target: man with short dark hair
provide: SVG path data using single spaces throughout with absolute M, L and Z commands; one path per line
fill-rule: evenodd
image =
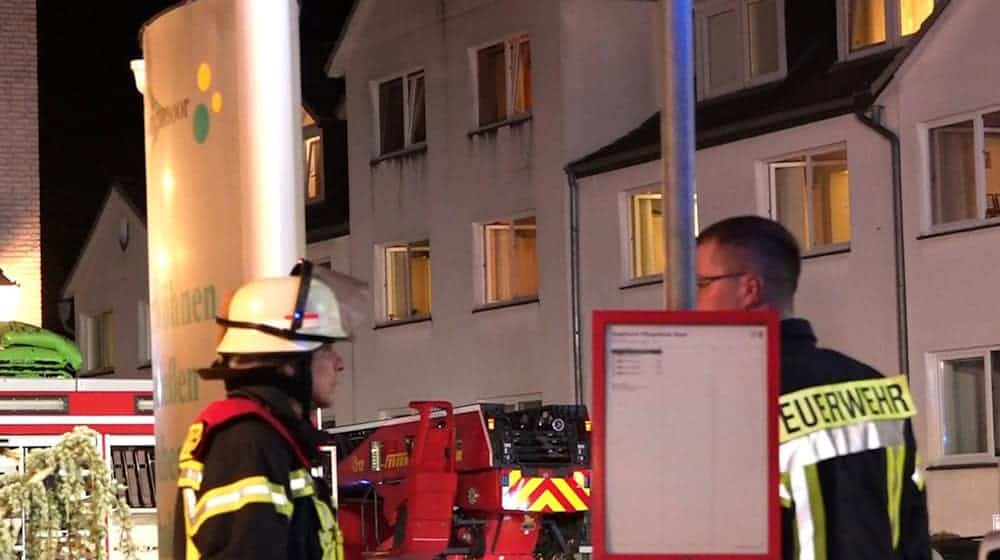
M 928 560 L 930 553 L 924 483 L 919 467 L 910 419 L 916 412 L 904 377 L 886 378 L 874 369 L 841 353 L 819 347 L 808 320 L 792 317 L 801 261 L 799 246 L 792 235 L 777 222 L 754 216 L 741 216 L 720 221 L 698 235 L 696 259 L 697 310 L 775 310 L 781 317 L 781 392 L 779 422 L 783 548 L 783 559 L 874 560 Z

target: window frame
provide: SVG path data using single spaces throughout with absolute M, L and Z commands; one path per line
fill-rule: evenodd
M 923 192 L 922 217 L 923 235 L 932 235 L 966 230 L 972 227 L 978 227 L 986 225 L 1000 225 L 1000 216 L 985 218 L 987 188 L 986 177 L 986 146 L 985 135 L 987 131 L 983 117 L 989 113 L 1000 112 L 1000 104 L 918 124 L 918 140 L 922 161 L 922 170 L 921 185 Z M 977 217 L 982 214 L 983 218 L 972 218 L 937 224 L 933 223 L 934 207 L 932 179 L 934 172 L 934 159 L 931 150 L 930 135 L 933 130 L 969 120 L 973 121 L 973 133 L 974 137 L 973 154 L 977 208 Z
M 303 171 L 303 179 L 304 197 L 306 205 L 312 205 L 320 203 L 325 200 L 325 174 L 323 152 L 324 145 L 322 131 L 317 127 L 313 131 L 311 127 L 303 131 L 304 135 L 303 140 L 303 160 L 304 166 Z M 310 198 L 309 193 L 309 184 L 311 167 L 310 150 L 312 144 L 316 144 L 318 149 L 318 167 L 317 196 Z
M 80 329 L 81 349 L 84 360 L 82 372 L 115 372 L 115 358 L 114 331 L 115 315 L 112 309 L 108 309 L 92 314 L 80 313 Z M 102 317 L 110 317 L 112 338 L 109 355 L 105 351 L 105 345 L 102 336 L 105 330 L 102 324 Z
M 695 5 L 693 9 L 693 20 L 695 45 L 701 45 L 695 48 L 695 61 L 696 91 L 698 100 L 708 99 L 747 89 L 782 79 L 787 76 L 787 62 L 785 20 L 785 1 L 776 0 L 778 61 L 778 68 L 774 71 L 755 77 L 751 76 L 750 22 L 747 16 L 747 9 L 750 4 L 760 0 L 706 0 Z M 742 78 L 741 83 L 730 86 L 711 88 L 709 77 L 711 60 L 710 49 L 706 47 L 708 38 L 708 21 L 710 17 L 731 10 L 736 12 L 741 32 L 741 62 Z
M 529 74 L 532 84 L 532 91 L 530 102 L 531 110 L 524 112 L 515 112 L 516 95 L 507 95 L 505 107 L 505 117 L 494 122 L 484 123 L 480 122 L 479 62 L 478 55 L 482 50 L 502 44 L 504 46 L 505 88 L 509 88 L 513 76 L 512 59 L 511 52 L 525 42 L 529 43 L 529 55 L 534 67 L 534 42 L 530 34 L 526 31 L 520 31 L 467 48 L 467 54 L 469 59 L 472 97 L 472 121 L 474 125 L 473 130 L 489 129 L 524 120 L 530 119 L 534 112 L 534 78 Z
M 424 67 L 418 66 L 394 74 L 370 81 L 369 85 L 373 115 L 373 132 L 372 136 L 374 156 L 376 160 L 426 148 L 427 144 L 427 90 L 428 84 L 426 71 Z M 382 85 L 397 79 L 402 81 L 403 124 L 402 122 L 403 148 L 392 151 L 384 151 L 382 146 L 380 90 Z M 424 117 L 425 129 L 424 140 L 417 142 L 412 142 L 407 133 L 413 118 L 407 101 L 409 89 L 409 78 L 417 74 L 422 74 L 424 85 Z
M 662 189 L 660 183 L 651 183 L 644 185 L 624 190 L 619 193 L 619 224 L 621 224 L 620 246 L 621 262 L 621 278 L 623 286 L 641 285 L 654 281 L 662 280 L 663 273 L 640 276 L 633 276 L 632 272 L 634 268 L 634 217 L 632 211 L 632 200 L 634 196 L 649 195 L 659 195 L 661 202 L 661 212 L 663 208 L 662 201 Z
M 838 57 L 841 62 L 865 57 L 899 47 L 919 31 L 904 36 L 901 32 L 901 7 L 900 0 L 885 0 L 886 11 L 885 16 L 886 33 L 884 42 L 863 47 L 853 51 L 850 48 L 850 0 L 837 0 L 836 6 Z M 938 0 L 933 0 L 934 6 L 933 10 L 937 8 Z
M 150 308 L 149 302 L 144 300 L 139 300 L 137 306 L 137 348 L 136 359 L 138 369 L 151 367 L 152 357 L 152 348 L 151 344 L 152 336 Z
M 387 253 L 393 249 L 405 248 L 408 253 L 410 249 L 426 247 L 428 254 L 431 254 L 431 244 L 429 238 L 424 238 L 418 241 L 398 241 L 375 244 L 375 260 L 376 264 L 375 279 L 381 287 L 378 298 L 375 298 L 377 304 L 376 313 L 377 321 L 375 326 L 378 327 L 430 320 L 433 313 L 433 286 L 430 287 L 432 294 L 430 313 L 407 314 L 406 316 L 397 318 L 389 318 L 388 274 L 387 270 L 388 264 Z M 410 271 L 409 260 L 407 260 L 406 275 L 406 284 L 409 288 Z M 412 304 L 412 295 L 408 290 L 405 296 L 410 308 Z
M 932 458 L 931 464 L 937 466 L 979 464 L 993 464 L 1000 463 L 995 437 L 997 412 L 994 408 L 992 374 L 992 352 L 1000 352 L 1000 345 L 975 347 L 966 349 L 932 352 L 926 353 L 925 360 L 929 392 L 929 401 L 932 405 L 932 414 L 929 424 Z M 983 385 L 986 422 L 986 434 L 987 450 L 983 452 L 955 454 L 946 454 L 943 443 L 945 415 L 944 364 L 948 361 L 981 357 L 984 361 L 984 378 Z
M 502 307 L 523 302 L 538 301 L 541 288 L 541 282 L 540 259 L 538 259 L 538 226 L 537 213 L 533 211 L 526 211 L 492 219 L 483 220 L 473 224 L 473 244 L 475 248 L 475 265 L 477 270 L 474 276 L 476 280 L 476 285 L 475 289 L 476 299 L 474 310 L 488 309 L 496 307 Z M 486 234 L 488 226 L 501 222 L 507 222 L 513 228 L 515 221 L 527 219 L 534 218 L 535 222 L 534 226 L 536 238 L 535 250 L 536 256 L 535 280 L 537 288 L 534 294 L 518 296 L 512 298 L 493 301 L 488 301 L 488 281 L 489 273 L 487 257 L 488 252 L 486 247 L 487 241 Z
M 777 213 L 777 191 L 775 181 L 775 169 L 781 168 L 806 167 L 806 183 L 809 187 L 811 183 L 813 162 L 812 157 L 819 155 L 842 150 L 847 153 L 847 158 L 843 160 L 848 170 L 848 177 L 850 177 L 850 154 L 846 141 L 815 148 L 811 148 L 768 159 L 763 162 L 767 182 L 768 202 L 768 217 L 784 225 Z M 849 230 L 851 235 L 849 241 L 826 244 L 819 246 L 810 246 L 813 233 L 811 220 L 805 232 L 809 236 L 810 244 L 797 239 L 801 247 L 803 257 L 807 257 L 845 252 L 850 250 L 854 232 L 854 220 L 849 217 Z M 808 204 L 808 215 L 812 216 L 812 189 L 806 189 L 805 200 Z M 853 188 L 848 182 L 848 198 L 849 210 L 853 210 Z M 805 159 L 802 163 L 797 162 L 781 161 L 800 157 Z M 834 160 L 822 160 L 821 165 L 832 165 Z

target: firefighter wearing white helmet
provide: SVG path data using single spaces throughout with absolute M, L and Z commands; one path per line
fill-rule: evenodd
M 219 357 L 210 368 L 198 371 L 203 378 L 224 380 L 228 398 L 210 404 L 193 423 L 180 454 L 174 550 L 185 550 L 187 559 L 203 558 L 304 559 L 343 560 L 342 541 L 325 482 L 311 478 L 310 469 L 317 461 L 324 434 L 310 422 L 310 410 L 332 405 L 336 383 L 345 366 L 335 344 L 350 339 L 352 325 L 363 308 L 367 293 L 364 283 L 301 260 L 289 276 L 251 281 L 238 289 L 229 305 L 227 316 L 216 319 L 226 330 L 217 348 Z

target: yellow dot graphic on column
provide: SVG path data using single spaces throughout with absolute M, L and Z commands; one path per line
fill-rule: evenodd
M 211 102 L 211 107 L 213 111 L 217 113 L 221 111 L 223 102 L 221 92 L 216 92 L 212 95 Z
M 197 83 L 199 90 L 203 92 L 208 90 L 211 85 L 212 78 L 210 66 L 204 62 L 199 65 L 197 72 Z

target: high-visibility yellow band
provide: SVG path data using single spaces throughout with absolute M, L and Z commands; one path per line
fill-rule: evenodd
M 300 469 L 290 473 L 289 485 L 292 492 L 292 498 L 295 499 L 306 496 L 315 495 L 314 482 L 310 474 L 304 469 Z
M 179 463 L 179 475 L 177 485 L 182 488 L 191 488 L 197 491 L 200 487 L 203 477 L 203 464 L 197 460 L 192 459 Z
M 230 484 L 210 490 L 201 497 L 189 515 L 190 521 L 189 536 L 194 536 L 204 522 L 215 516 L 236 511 L 249 504 L 257 503 L 274 505 L 277 512 L 290 518 L 293 512 L 293 506 L 282 486 L 271 482 L 265 476 L 254 476 L 245 478 Z
M 857 381 L 812 387 L 784 395 L 779 398 L 779 426 L 781 443 L 801 437 L 820 430 L 850 425 L 861 422 L 907 418 L 915 415 L 916 411 L 905 376 Z

